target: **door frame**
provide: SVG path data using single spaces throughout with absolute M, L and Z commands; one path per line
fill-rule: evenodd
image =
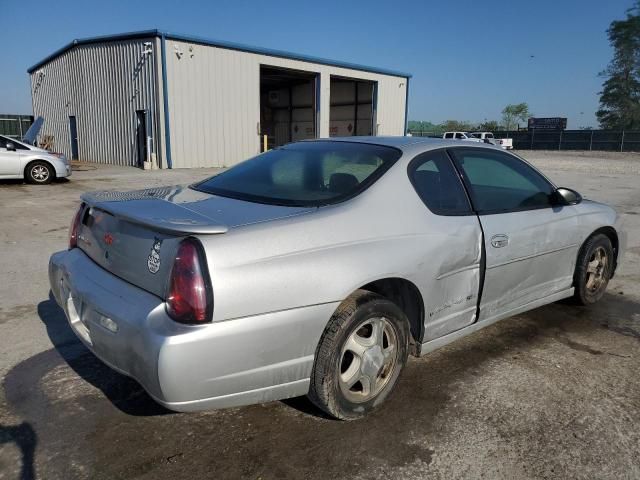
M 79 146 L 78 137 L 77 120 L 77 116 L 73 115 L 69 115 L 69 130 L 70 140 L 71 160 L 79 160 Z
M 147 121 L 148 117 L 148 109 L 135 110 L 135 117 L 136 127 L 135 131 L 136 137 L 136 166 L 143 168 L 145 163 L 149 158 L 149 126 Z M 142 132 L 144 136 L 141 143 L 140 130 L 140 125 L 142 125 Z
M 265 153 L 263 137 L 264 133 L 262 121 L 262 69 L 268 69 L 279 70 L 293 74 L 301 74 L 308 77 L 312 89 L 311 96 L 312 107 L 313 112 L 312 117 L 314 125 L 313 128 L 314 135 L 313 139 L 320 139 L 321 101 L 321 72 L 313 70 L 306 70 L 281 66 L 281 65 L 260 62 L 258 66 L 257 93 L 258 91 L 258 118 L 256 124 L 256 131 L 259 141 L 258 153 Z M 290 86 L 288 89 L 289 101 L 289 126 L 288 133 L 290 143 L 292 140 L 293 132 L 292 109 L 300 107 L 292 107 L 291 102 L 292 90 Z

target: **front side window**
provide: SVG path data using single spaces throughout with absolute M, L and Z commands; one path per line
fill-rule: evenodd
M 441 215 L 466 215 L 472 213 L 464 188 L 447 155 L 445 150 L 438 150 L 419 155 L 409 164 L 409 177 L 418 195 L 429 209 L 434 213 Z
M 6 149 L 7 142 L 8 143 L 13 143 L 8 138 L 1 136 L 0 137 L 0 148 L 5 149 Z
M 277 148 L 241 163 L 222 173 L 193 186 L 192 188 L 212 194 L 267 204 L 297 206 L 318 206 L 340 202 L 358 194 L 372 184 L 393 165 L 402 154 L 399 150 L 389 147 L 353 142 L 316 141 L 296 143 Z
M 12 144 L 15 149 L 18 150 L 29 150 L 28 148 L 19 142 L 8 137 L 0 136 L 0 148 L 6 148 L 7 143 L 8 143 Z
M 456 133 L 455 138 L 458 139 L 463 139 L 466 137 L 461 133 Z
M 554 190 L 553 186 L 539 173 L 524 162 L 513 156 L 488 149 L 461 149 L 451 149 L 459 169 L 463 172 L 470 191 L 474 208 L 480 213 L 493 213 L 551 207 L 551 195 Z

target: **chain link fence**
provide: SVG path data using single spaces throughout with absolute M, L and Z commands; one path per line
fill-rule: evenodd
M 559 131 L 537 130 L 524 131 L 493 131 L 495 138 L 513 138 L 513 149 L 526 150 L 570 150 L 603 151 L 634 152 L 640 152 L 640 131 L 585 130 L 567 130 Z M 441 138 L 444 132 L 432 131 L 409 131 L 413 136 Z
M 0 135 L 2 135 L 20 140 L 30 127 L 34 120 L 34 116 L 24 115 L 0 114 Z

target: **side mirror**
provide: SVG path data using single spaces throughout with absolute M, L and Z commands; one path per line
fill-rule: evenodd
M 554 204 L 559 205 L 574 205 L 578 204 L 582 201 L 582 197 L 577 191 L 567 188 L 563 187 L 559 187 L 553 194 L 554 199 Z
M 16 147 L 15 147 L 14 143 L 10 142 L 7 142 L 6 145 L 6 150 L 9 151 L 16 151 Z

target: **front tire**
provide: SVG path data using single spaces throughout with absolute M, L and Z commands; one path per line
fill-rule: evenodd
M 27 182 L 33 184 L 49 184 L 55 177 L 55 172 L 53 168 L 49 163 L 42 161 L 36 161 L 27 165 L 25 175 Z
M 321 338 L 317 351 L 310 384 L 309 398 L 317 406 L 335 418 L 346 420 L 354 420 L 364 416 L 382 403 L 394 387 L 407 360 L 409 340 L 409 323 L 405 315 L 395 304 L 383 297 L 367 291 L 359 290 L 341 304 L 330 320 Z
M 612 245 L 610 240 L 605 234 L 596 234 L 589 238 L 581 248 L 578 258 L 574 278 L 574 286 L 575 288 L 574 299 L 579 305 L 591 305 L 600 300 L 605 291 L 612 273 L 614 264 L 614 255 Z

